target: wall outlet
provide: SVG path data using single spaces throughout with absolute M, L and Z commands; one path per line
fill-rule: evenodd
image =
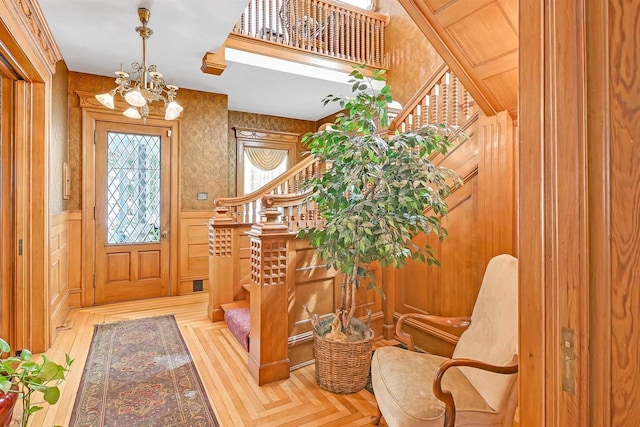
M 197 200 L 202 201 L 208 200 L 208 193 L 206 192 L 197 192 Z

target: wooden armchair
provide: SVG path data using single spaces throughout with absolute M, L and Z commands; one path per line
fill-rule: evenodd
M 488 264 L 471 318 L 448 318 L 425 314 L 405 314 L 399 318 L 396 328 L 397 339 L 406 343 L 410 350 L 414 349 L 413 338 L 402 330 L 402 324 L 406 318 L 416 318 L 442 326 L 466 328 L 460 337 L 451 359 L 430 354 L 418 353 L 394 347 L 379 348 L 373 355 L 371 372 L 373 389 L 379 409 L 389 426 L 512 426 L 518 398 L 517 360 L 518 338 L 518 260 L 510 255 L 500 255 L 493 258 Z M 371 419 L 376 426 L 381 418 L 379 414 Z

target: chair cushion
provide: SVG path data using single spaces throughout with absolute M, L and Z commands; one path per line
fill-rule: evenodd
M 495 257 L 488 263 L 481 287 L 472 313 L 470 326 L 461 336 L 453 354 L 452 358 L 471 358 L 495 365 L 508 365 L 517 362 L 518 340 L 518 260 L 510 255 L 504 254 Z M 477 369 L 464 367 L 460 369 L 482 396 L 492 409 L 502 412 L 515 379 L 515 375 L 503 375 Z
M 380 409 L 388 425 L 405 427 L 418 426 L 442 426 L 444 422 L 444 404 L 433 395 L 432 387 L 435 371 L 446 358 L 439 356 L 414 352 L 394 347 L 383 347 L 376 350 L 373 356 L 371 372 L 373 389 Z M 493 411 L 459 369 L 454 367 L 447 370 L 442 381 L 443 389 L 450 391 L 453 395 L 456 406 L 456 426 L 500 425 L 503 415 Z

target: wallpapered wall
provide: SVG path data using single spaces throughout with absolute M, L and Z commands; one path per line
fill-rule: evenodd
M 52 79 L 52 98 L 51 131 L 49 158 L 49 197 L 50 215 L 55 215 L 67 210 L 68 205 L 67 200 L 63 200 L 62 187 L 62 177 L 63 162 L 68 160 L 69 153 L 68 146 L 68 100 L 67 96 L 68 84 L 68 69 L 63 61 L 59 61 L 56 65 L 56 71 Z
M 274 116 L 232 111 L 228 111 L 228 134 L 227 138 L 229 155 L 228 159 L 229 169 L 227 178 L 229 185 L 227 191 L 228 195 L 232 196 L 236 196 L 236 143 L 234 127 L 258 129 L 287 132 L 298 133 L 302 136 L 305 132 L 312 132 L 316 130 L 316 123 L 312 121 L 299 120 Z M 298 160 L 300 160 L 306 149 L 300 142 L 297 147 Z
M 391 86 L 391 91 L 393 98 L 404 106 L 420 88 L 443 63 L 442 59 L 415 23 L 409 16 L 397 0 L 379 0 L 379 12 L 390 14 L 390 20 L 385 32 L 385 47 L 389 56 L 389 70 L 387 74 L 387 84 Z
M 226 194 L 227 189 L 228 165 L 225 159 L 229 158 L 227 140 L 227 96 L 184 89 L 179 89 L 178 100 L 185 109 L 181 125 L 182 136 L 180 152 L 181 158 L 181 209 L 186 210 L 213 209 L 213 198 L 218 194 Z M 81 110 L 78 97 L 74 91 L 82 91 L 94 93 L 103 93 L 113 88 L 113 78 L 73 72 L 69 72 L 69 152 L 72 181 L 72 193 L 68 209 L 81 209 L 82 146 L 81 121 Z M 205 201 L 196 201 L 196 194 L 200 191 L 209 192 L 209 199 Z
M 231 111 L 227 110 L 227 96 L 184 89 L 180 89 L 178 99 L 184 110 L 181 126 L 182 137 L 180 151 L 181 209 L 186 210 L 205 210 L 214 209 L 213 200 L 217 197 L 232 196 L 236 194 L 236 144 L 233 126 L 277 131 L 292 132 L 303 134 L 316 129 L 315 122 L 265 115 Z M 82 142 L 81 123 L 82 115 L 78 97 L 74 91 L 97 93 L 105 92 L 113 88 L 113 78 L 73 72 L 69 72 L 68 102 L 69 108 L 69 158 L 72 180 L 71 197 L 68 205 L 69 209 L 81 209 L 82 167 Z M 208 192 L 208 200 L 199 202 L 196 198 L 197 192 Z M 301 144 L 298 148 L 298 157 L 306 150 Z

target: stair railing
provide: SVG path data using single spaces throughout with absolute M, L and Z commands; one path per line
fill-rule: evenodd
M 417 129 L 427 124 L 445 124 L 453 128 L 458 128 L 465 124 L 478 110 L 477 105 L 469 93 L 460 82 L 458 77 L 444 64 L 434 74 L 394 118 L 389 127 L 390 131 L 398 130 L 404 132 Z
M 253 225 L 265 222 L 261 215 L 264 210 L 263 203 L 263 196 L 274 198 L 276 204 L 267 206 L 271 209 L 279 209 L 284 215 L 287 232 L 293 232 L 318 219 L 313 203 L 302 200 L 300 190 L 302 182 L 320 173 L 319 163 L 316 159 L 308 157 L 295 165 L 277 178 L 254 192 L 238 197 L 216 198 L 214 214 L 209 223 L 209 281 L 210 285 L 208 315 L 214 321 L 224 320 L 221 305 L 233 302 L 235 297 L 243 294 L 242 280 L 250 272 L 250 241 L 247 233 Z M 285 206 L 284 200 L 288 200 L 289 205 Z
M 222 208 L 226 209 L 225 214 L 232 217 L 236 222 L 244 224 L 251 224 L 260 222 L 260 212 L 262 209 L 261 199 L 266 194 L 294 194 L 298 192 L 303 182 L 319 173 L 319 164 L 314 158 L 308 157 L 295 165 L 277 178 L 264 186 L 252 192 L 245 195 L 236 197 L 216 198 L 214 202 L 217 208 Z

